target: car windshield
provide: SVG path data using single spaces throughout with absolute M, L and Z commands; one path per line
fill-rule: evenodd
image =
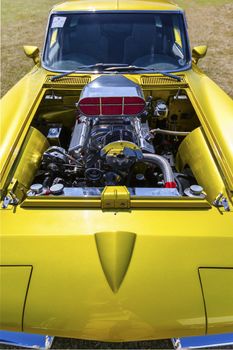
M 43 65 L 47 68 L 54 71 L 62 71 L 77 70 L 82 66 L 90 66 L 99 63 L 111 65 L 115 66 L 120 65 L 132 65 L 160 71 L 173 71 L 182 70 L 190 65 L 190 56 L 188 47 L 183 15 L 179 13 L 158 12 L 148 13 L 143 12 L 139 13 L 100 13 L 79 13 L 55 14 L 51 16 L 44 53 L 43 61 Z M 90 67 L 86 70 L 94 69 Z

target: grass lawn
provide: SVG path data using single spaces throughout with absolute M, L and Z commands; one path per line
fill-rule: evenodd
M 26 57 L 23 51 L 22 46 L 26 44 L 39 46 L 42 49 L 48 13 L 53 4 L 57 3 L 57 0 L 41 0 L 37 1 L 25 0 L 1 0 L 1 89 L 2 95 L 6 93 L 8 89 L 14 85 L 33 65 L 32 61 Z
M 208 44 L 209 48 L 208 55 L 200 64 L 209 76 L 213 78 L 225 91 L 233 97 L 232 71 L 233 67 L 232 61 L 233 53 L 233 48 L 232 44 L 233 36 L 233 23 L 232 19 L 233 9 L 233 0 L 177 0 L 178 3 L 186 9 L 192 46 L 202 44 Z M 41 0 L 37 1 L 25 0 L 1 0 L 1 94 L 4 95 L 32 66 L 32 61 L 26 58 L 22 49 L 22 45 L 35 45 L 42 49 L 48 13 L 50 8 L 59 0 Z

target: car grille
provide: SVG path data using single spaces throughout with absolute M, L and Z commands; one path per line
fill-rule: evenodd
M 68 77 L 64 77 L 57 80 L 51 81 L 50 78 L 51 78 L 50 76 L 46 78 L 44 85 L 44 87 L 68 87 L 66 86 L 73 87 L 83 87 L 91 81 L 91 77 L 89 76 L 84 76 Z
M 149 86 L 160 85 L 164 86 L 165 85 L 172 86 L 187 87 L 188 85 L 183 76 L 182 79 L 180 82 L 175 80 L 175 79 L 163 76 L 162 77 L 154 76 L 142 76 L 141 79 L 141 85 L 144 86 Z

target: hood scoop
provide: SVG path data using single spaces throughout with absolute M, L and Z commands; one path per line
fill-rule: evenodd
M 127 232 L 102 232 L 100 233 L 96 233 L 95 236 L 96 244 L 102 268 L 108 283 L 113 292 L 116 293 L 119 289 L 124 279 L 129 267 L 135 245 L 136 235 L 135 233 Z
M 103 75 L 85 86 L 82 92 L 77 106 L 81 114 L 85 116 L 95 117 L 96 116 L 139 116 L 144 110 L 146 105 L 143 93 L 141 87 L 130 80 L 121 75 Z

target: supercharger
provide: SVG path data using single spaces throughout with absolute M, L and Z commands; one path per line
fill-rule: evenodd
M 112 76 L 103 76 L 88 84 L 83 90 L 77 105 L 79 113 L 74 129 L 69 148 L 69 152 L 75 156 L 79 154 L 85 149 L 90 151 L 99 150 L 112 142 L 127 141 L 136 144 L 143 152 L 150 153 L 155 153 L 154 147 L 150 141 L 151 137 L 148 122 L 144 119 L 146 111 L 145 109 L 146 105 L 142 90 L 139 86 L 123 76 L 116 75 Z

